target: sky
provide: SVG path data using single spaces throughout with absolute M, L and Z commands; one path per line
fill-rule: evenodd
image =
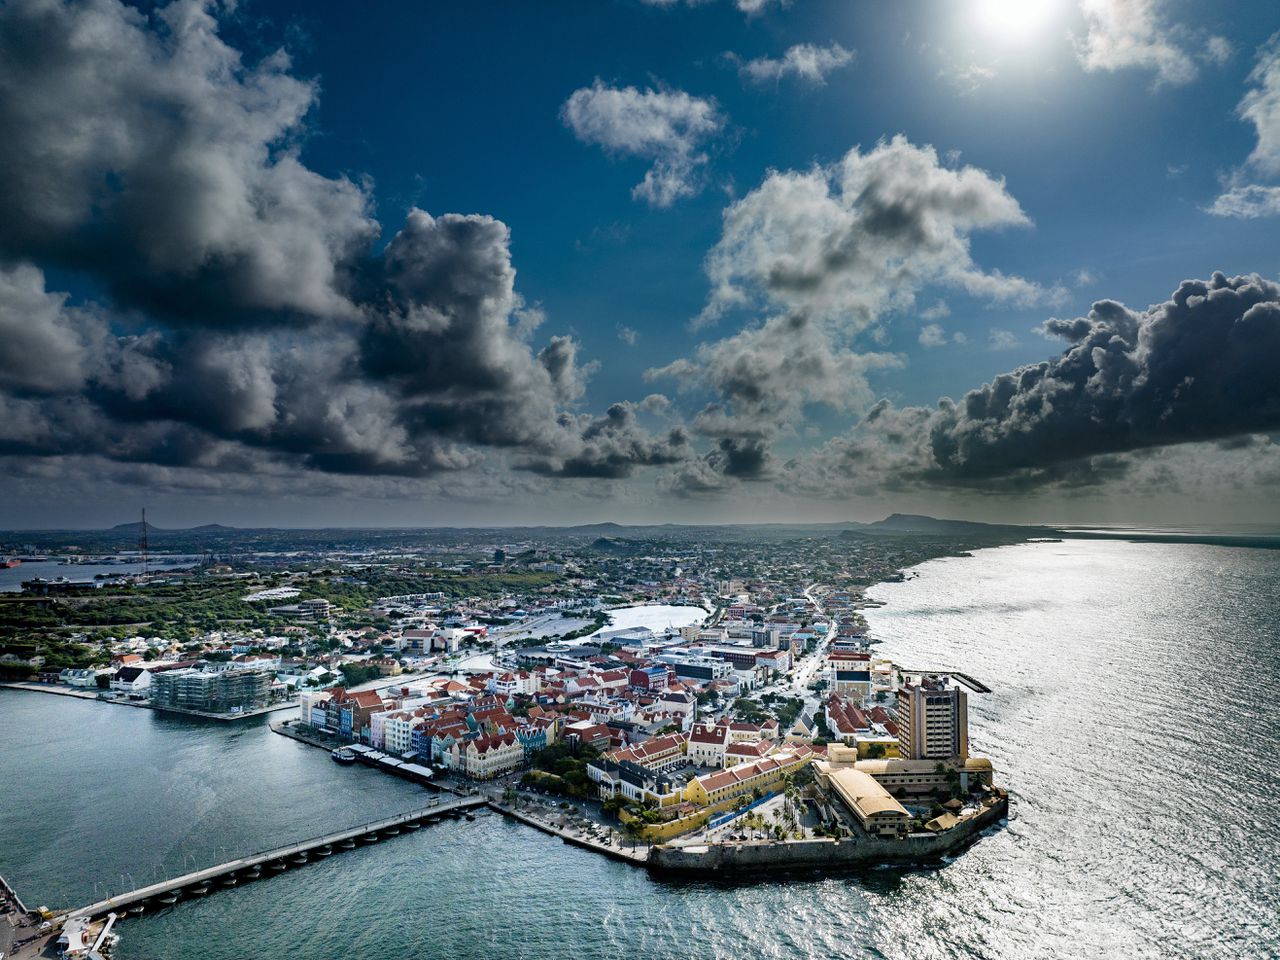
M 159 525 L 428 525 L 871 520 L 895 511 L 1002 521 L 1200 525 L 1280 522 L 1280 9 L 1273 2 L 1158 0 L 614 0 L 349 4 L 0 0 L 0 528 L 101 526 L 147 516 Z

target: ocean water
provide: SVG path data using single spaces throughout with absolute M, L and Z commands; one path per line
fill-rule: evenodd
M 98 576 L 136 574 L 142 571 L 142 563 L 85 563 L 65 564 L 58 561 L 29 561 L 12 568 L 0 568 L 0 592 L 22 592 L 21 582 L 42 578 L 52 580 L 60 577 L 75 581 L 82 580 L 91 580 Z M 174 558 L 156 557 L 148 564 L 148 571 L 155 572 L 192 567 L 198 558 Z
M 1278 552 L 1181 545 L 1075 541 L 996 549 L 921 566 L 918 578 L 874 589 L 887 605 L 867 613 L 883 649 L 909 666 L 959 667 L 995 689 L 971 700 L 972 749 L 990 755 L 1016 795 L 1012 820 L 945 865 L 837 876 L 774 876 L 730 882 L 661 881 L 491 815 L 427 829 L 121 924 L 120 960 L 238 960 L 257 957 L 652 958 L 1247 958 L 1280 956 L 1280 831 L 1273 813 L 1280 786 L 1273 752 L 1280 733 L 1280 556 Z M 26 898 L 59 904 L 84 898 L 94 877 L 146 869 L 156 852 L 193 848 L 208 862 L 225 846 L 237 854 L 405 808 L 420 798 L 414 787 L 370 771 L 337 767 L 324 754 L 255 728 L 173 721 L 144 711 L 0 691 L 0 771 L 6 785 L 0 822 L 0 868 Z

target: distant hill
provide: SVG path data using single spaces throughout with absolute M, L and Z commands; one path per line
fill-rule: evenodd
M 1048 527 L 1005 524 L 994 524 L 972 521 L 940 519 L 924 515 L 893 514 L 883 520 L 860 525 L 841 534 L 852 536 L 871 533 L 894 534 L 914 534 L 944 536 L 1006 536 L 1010 535 L 1029 537 L 1047 535 L 1057 532 Z
M 128 533 L 136 536 L 141 533 L 143 526 L 142 521 L 135 521 L 115 525 L 110 528 L 109 532 L 118 533 Z M 155 526 L 147 522 L 146 526 L 147 534 L 171 532 Z

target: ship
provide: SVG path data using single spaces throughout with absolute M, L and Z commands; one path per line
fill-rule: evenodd
M 18 567 L 22 564 L 22 560 L 18 558 L 4 558 L 0 560 L 0 568 L 9 569 Z
M 348 749 L 342 748 L 338 748 L 331 751 L 331 757 L 335 762 L 345 765 L 355 763 L 357 759 L 355 753 Z

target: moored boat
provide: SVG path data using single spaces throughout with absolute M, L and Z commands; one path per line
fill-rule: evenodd
M 348 749 L 344 748 L 335 748 L 330 754 L 332 759 L 339 764 L 347 765 L 355 763 L 357 758 L 355 753 Z

